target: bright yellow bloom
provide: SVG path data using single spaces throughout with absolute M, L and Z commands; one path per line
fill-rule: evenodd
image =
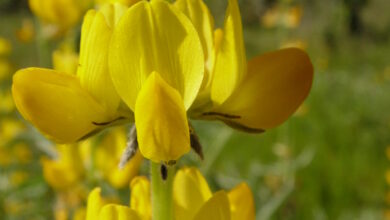
M 305 52 L 294 48 L 281 50 L 256 57 L 247 63 L 242 33 L 241 17 L 236 0 L 229 0 L 223 29 L 214 30 L 213 20 L 207 7 L 201 0 L 178 0 L 173 7 L 164 1 L 157 0 L 149 2 L 141 2 L 135 5 L 126 12 L 114 31 L 109 52 L 109 64 L 111 76 L 119 95 L 134 113 L 140 151 L 147 158 L 155 162 L 176 160 L 190 150 L 187 115 L 196 119 L 221 120 L 232 127 L 251 132 L 261 132 L 281 124 L 296 110 L 306 97 L 311 87 L 313 71 L 312 64 Z
M 188 116 L 195 119 L 220 120 L 235 128 L 250 132 L 261 132 L 281 124 L 295 111 L 307 96 L 311 87 L 313 72 L 312 64 L 306 53 L 298 49 L 291 48 L 270 53 L 254 58 L 247 63 L 242 33 L 241 17 L 236 0 L 229 0 L 223 29 L 214 30 L 213 18 L 202 0 L 179 0 L 173 5 L 161 0 L 155 0 L 150 2 L 142 1 L 135 4 L 125 11 L 117 6 L 97 12 L 91 11 L 86 16 L 82 29 L 80 59 L 77 78 L 52 71 L 33 68 L 21 70 L 15 75 L 13 88 L 16 105 L 23 116 L 34 124 L 42 131 L 58 141 L 67 142 L 76 141 L 107 125 L 120 119 L 134 115 L 139 148 L 143 156 L 155 162 L 164 162 L 169 163 L 178 159 L 190 150 L 190 140 Z M 120 114 L 120 98 L 128 106 L 126 114 Z
M 175 219 L 180 220 L 251 220 L 255 219 L 254 202 L 252 194 L 247 184 L 241 183 L 229 192 L 221 191 L 213 194 L 209 188 L 205 179 L 196 168 L 181 168 L 175 176 L 174 183 L 173 194 L 175 206 Z M 89 195 L 87 207 L 87 220 L 99 219 L 112 220 L 124 219 L 151 220 L 151 205 L 150 182 L 144 177 L 136 177 L 131 184 L 131 192 L 130 207 L 112 204 L 107 203 L 101 196 L 99 188 L 94 189 Z M 110 213 L 104 213 L 104 209 L 109 209 Z
M 86 9 L 90 6 L 92 0 L 33 0 L 29 0 L 29 5 L 32 12 L 41 19 L 41 21 L 48 24 L 52 24 L 56 25 L 60 28 L 65 30 L 77 24 L 81 18 Z
M 94 151 L 94 159 L 96 168 L 100 171 L 105 179 L 113 186 L 117 188 L 121 188 L 128 185 L 130 181 L 138 172 L 140 166 L 143 160 L 143 158 L 139 152 L 135 154 L 133 158 L 128 162 L 125 165 L 122 169 L 118 169 L 118 165 L 125 148 L 126 148 L 127 136 L 125 130 L 121 128 L 110 131 L 107 135 L 105 135 L 97 146 Z
M 112 29 L 122 13 L 127 8 L 117 4 L 104 6 L 100 11 L 90 10 L 85 16 L 82 28 L 79 65 L 77 71 L 77 76 L 63 73 L 58 71 L 40 68 L 30 68 L 19 70 L 14 76 L 12 90 L 16 106 L 24 118 L 31 122 L 40 130 L 49 137 L 60 143 L 70 143 L 79 140 L 93 132 L 103 128 L 113 122 L 117 122 L 127 117 L 132 117 L 129 113 L 120 106 L 120 99 L 113 87 L 108 71 L 108 44 L 111 37 Z

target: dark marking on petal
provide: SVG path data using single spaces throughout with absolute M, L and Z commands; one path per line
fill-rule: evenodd
M 224 123 L 231 127 L 245 132 L 252 133 L 261 133 L 265 132 L 265 130 L 260 128 L 254 128 L 246 126 L 237 122 L 227 120 L 223 120 Z
M 232 115 L 224 113 L 216 112 L 205 112 L 201 115 L 208 116 L 219 116 L 224 118 L 233 119 L 238 119 L 242 117 L 238 115 Z
M 122 117 L 119 117 L 117 118 L 107 122 L 94 122 L 94 121 L 91 123 L 97 126 L 105 126 L 112 123 L 126 118 Z

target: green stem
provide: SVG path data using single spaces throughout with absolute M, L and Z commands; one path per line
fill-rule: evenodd
M 174 166 L 167 166 L 167 177 L 164 181 L 161 174 L 161 164 L 152 162 L 150 163 L 151 171 L 151 177 L 152 199 L 152 220 L 173 220 L 173 178 L 175 171 Z

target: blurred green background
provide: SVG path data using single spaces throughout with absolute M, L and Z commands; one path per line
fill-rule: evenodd
M 390 163 L 386 155 L 386 148 L 390 143 L 390 0 L 240 0 L 240 4 L 248 59 L 265 52 L 288 46 L 299 46 L 307 51 L 313 63 L 315 71 L 314 83 L 310 95 L 294 116 L 281 126 L 260 135 L 254 135 L 237 132 L 217 122 L 193 122 L 204 148 L 205 160 L 201 163 L 194 154 L 187 155 L 181 165 L 195 164 L 200 167 L 214 191 L 222 188 L 229 189 L 243 180 L 250 185 L 255 197 L 257 219 L 390 219 L 386 212 L 390 207 L 387 197 L 389 186 L 385 178 L 386 170 L 390 168 Z M 15 138 L 6 146 L 12 150 L 21 139 L 30 143 L 32 153 L 30 162 L 21 165 L 16 163 L 0 167 L 0 219 L 52 219 L 55 193 L 44 181 L 39 158 L 47 153 L 36 140 L 37 132 L 28 126 L 30 135 Z M 33 18 L 25 1 L 9 0 L 0 0 L 0 37 L 11 40 L 13 50 L 9 57 L 13 70 L 25 67 L 39 65 L 36 42 L 20 43 L 15 34 L 22 26 L 23 20 Z M 217 27 L 222 24 L 226 4 L 225 0 L 206 1 L 215 17 Z M 20 184 L 9 184 L 11 176 L 15 171 L 26 170 L 28 177 Z M 1 80 L 1 93 L 9 92 L 11 78 Z M 18 117 L 16 112 L 1 114 L 1 125 L 10 117 Z M 12 214 L 10 210 L 19 208 L 20 214 Z M 6 132 L 3 125 L 0 132 Z M 0 106 L 5 102 L 0 99 Z

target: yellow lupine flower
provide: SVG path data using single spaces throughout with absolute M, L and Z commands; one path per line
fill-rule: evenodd
M 59 26 L 62 29 L 67 29 L 77 24 L 81 18 L 84 12 L 90 5 L 92 1 L 90 0 L 81 0 L 83 1 L 77 0 L 29 0 L 29 6 L 32 12 L 38 17 L 39 17 L 42 22 Z
M 34 69 L 23 69 L 15 75 L 13 88 L 16 105 L 23 116 L 56 140 L 67 142 L 75 141 L 124 116 L 117 113 L 120 97 L 130 110 L 128 118 L 134 113 L 139 148 L 143 156 L 155 162 L 176 160 L 190 150 L 189 129 L 187 115 L 196 119 L 221 120 L 232 127 L 251 132 L 261 132 L 281 124 L 295 111 L 307 96 L 311 87 L 313 72 L 312 64 L 306 53 L 298 49 L 291 48 L 270 53 L 254 58 L 247 63 L 245 54 L 240 13 L 236 0 L 229 0 L 223 29 L 214 30 L 213 19 L 202 0 L 179 0 L 175 6 L 161 0 L 138 2 L 125 11 L 112 10 L 108 13 L 102 10 L 109 22 L 108 26 L 98 14 L 93 11 L 88 13 L 84 22 L 81 41 L 80 64 L 77 79 L 57 73 Z M 54 89 L 52 84 L 58 84 L 63 86 Z M 107 75 L 109 69 L 113 85 Z M 66 96 L 66 102 L 57 98 Z M 105 46 L 110 39 L 109 50 Z M 108 58 L 108 67 L 102 67 L 106 62 Z M 32 80 L 39 82 L 34 84 L 28 83 Z M 33 76 L 27 72 L 36 72 Z M 122 12 L 124 16 L 119 20 Z
M 51 159 L 44 157 L 41 160 L 42 165 L 43 169 L 43 175 L 47 183 L 52 187 L 58 190 L 65 190 L 77 184 L 84 174 L 84 170 L 80 155 L 77 147 L 69 145 L 58 145 L 57 148 L 59 152 L 58 159 Z
M 221 120 L 232 127 L 251 132 L 261 132 L 281 124 L 295 111 L 307 96 L 311 87 L 313 72 L 313 67 L 306 53 L 301 50 L 293 48 L 281 50 L 256 57 L 247 63 L 245 54 L 240 13 L 236 0 L 229 0 L 223 29 L 214 30 L 213 20 L 208 9 L 201 0 L 178 0 L 173 7 L 164 1 L 157 0 L 149 2 L 141 2 L 135 5 L 126 12 L 114 31 L 109 52 L 109 62 L 111 77 L 119 95 L 134 113 L 140 151 L 147 158 L 155 162 L 175 160 L 190 150 L 188 136 L 187 115 L 196 119 Z M 193 24 L 189 24 L 188 17 Z
M 125 6 L 116 4 L 102 7 L 100 11 L 90 10 L 85 16 L 82 28 L 79 65 L 77 71 L 77 76 L 68 74 L 53 70 L 40 68 L 29 68 L 20 70 L 14 75 L 12 90 L 15 104 L 22 116 L 33 124 L 46 135 L 60 143 L 70 143 L 81 139 L 113 122 L 116 122 L 126 117 L 131 117 L 126 110 L 121 110 L 120 103 L 120 99 L 113 87 L 108 71 L 108 44 L 111 37 L 112 29 L 122 13 L 126 9 Z
M 117 188 L 121 188 L 129 185 L 130 180 L 137 174 L 140 166 L 143 160 L 142 156 L 139 152 L 135 154 L 133 158 L 121 169 L 117 168 L 119 163 L 123 152 L 126 146 L 127 138 L 125 130 L 121 128 L 111 131 L 105 135 L 101 141 L 97 146 L 94 152 L 94 158 L 97 169 L 102 173 L 104 178 L 113 186 Z
M 177 173 L 174 180 L 173 194 L 175 206 L 175 219 L 180 220 L 251 220 L 255 219 L 254 202 L 251 191 L 246 183 L 241 183 L 229 192 L 220 191 L 213 194 L 209 188 L 205 179 L 196 168 L 182 168 Z M 148 220 L 152 219 L 151 212 L 151 205 L 150 184 L 146 177 L 136 177 L 131 184 L 131 192 L 130 207 L 112 204 L 107 203 L 101 196 L 99 188 L 95 188 L 89 195 L 87 207 L 87 220 L 98 219 L 112 220 L 125 219 Z M 109 209 L 110 212 L 103 213 L 105 209 Z

